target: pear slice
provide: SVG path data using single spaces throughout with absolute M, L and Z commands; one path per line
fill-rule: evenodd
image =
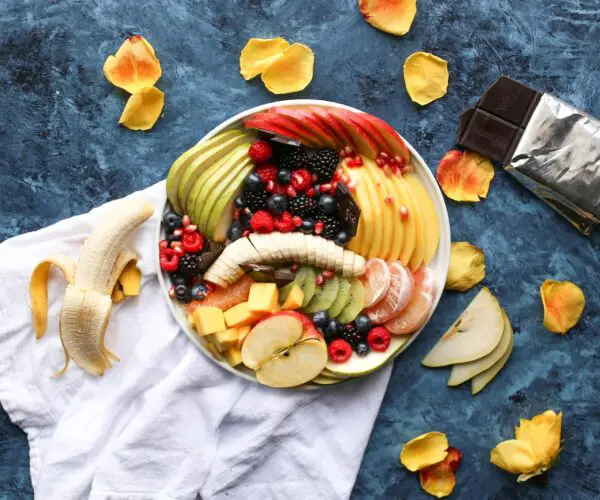
M 482 358 L 471 362 L 454 365 L 450 374 L 448 382 L 448 386 L 457 386 L 492 367 L 496 362 L 500 360 L 509 348 L 512 341 L 513 331 L 509 319 L 504 310 L 502 310 L 504 325 L 503 333 L 500 341 L 494 350 Z
M 471 388 L 472 395 L 479 393 L 500 371 L 504 366 L 508 360 L 512 352 L 514 344 L 515 343 L 512 334 L 509 338 L 509 347 L 501 358 L 493 365 L 485 371 L 477 375 L 472 379 Z
M 504 321 L 501 308 L 497 301 L 488 288 L 483 288 L 472 301 L 466 309 L 426 356 L 422 362 L 425 367 L 437 367 L 460 363 L 465 363 L 479 359 L 493 351 L 501 340 L 504 328 Z
M 311 381 L 314 383 L 320 385 L 333 385 L 338 384 L 344 382 L 344 380 L 327 377 L 326 377 L 322 375 L 318 375 Z

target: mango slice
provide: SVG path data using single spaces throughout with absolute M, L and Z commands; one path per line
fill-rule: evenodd
M 141 285 L 141 272 L 137 267 L 135 262 L 130 262 L 123 270 L 118 279 L 121 286 L 124 297 L 139 296 Z
M 548 279 L 541 285 L 540 292 L 544 310 L 544 318 L 543 325 L 551 332 L 564 335 L 579 322 L 585 306 L 585 297 L 581 289 L 573 283 L 567 281 L 561 282 Z
M 440 161 L 436 174 L 437 180 L 447 197 L 455 201 L 479 202 L 481 198 L 486 198 L 490 184 L 494 176 L 494 168 L 490 161 L 481 155 L 470 151 L 450 150 Z
M 400 457 L 401 463 L 410 471 L 415 472 L 440 462 L 445 459 L 447 455 L 448 443 L 447 437 L 444 433 L 436 432 L 428 432 L 413 439 L 406 443 L 403 448 Z
M 367 23 L 380 30 L 394 35 L 401 36 L 405 35 L 409 31 L 416 14 L 416 0 L 359 0 L 359 8 Z
M 301 91 L 309 85 L 313 78 L 314 62 L 314 54 L 310 47 L 300 43 L 294 43 L 286 49 L 283 55 L 270 64 L 267 68 L 263 70 L 261 78 L 267 89 L 274 94 L 283 94 Z
M 449 76 L 447 61 L 430 53 L 420 52 L 415 52 L 408 57 L 404 64 L 404 78 L 407 91 L 411 99 L 415 102 L 423 106 L 428 104 L 444 96 L 447 92 Z
M 119 123 L 131 130 L 148 130 L 152 128 L 158 119 L 162 111 L 164 104 L 164 93 L 155 87 L 143 89 L 140 93 L 134 94 L 129 98 L 127 102 L 120 118 Z
M 482 281 L 485 276 L 485 255 L 481 249 L 467 242 L 453 242 L 451 245 L 451 253 L 449 266 L 445 289 L 450 290 L 465 291 L 470 289 Z
M 249 80 L 262 73 L 268 66 L 281 57 L 290 45 L 288 41 L 282 38 L 263 39 L 257 38 L 251 38 L 247 43 L 241 53 L 240 58 L 240 72 L 245 80 Z
M 103 69 L 105 75 L 109 82 L 118 87 L 122 88 L 132 94 L 136 94 L 140 92 L 145 88 L 154 86 L 162 74 L 160 63 L 151 44 L 142 35 L 136 35 L 125 40 L 115 55 L 110 55 L 106 60 Z

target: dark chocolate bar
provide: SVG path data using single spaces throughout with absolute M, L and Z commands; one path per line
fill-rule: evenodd
M 361 211 L 347 186 L 343 183 L 339 183 L 335 193 L 335 199 L 337 200 L 339 213 L 341 219 L 344 223 L 351 237 L 355 236 L 357 231 Z
M 211 240 L 207 240 L 205 244 L 204 248 L 198 259 L 200 272 L 205 272 L 217 259 L 223 251 L 225 249 L 225 245 L 216 242 Z

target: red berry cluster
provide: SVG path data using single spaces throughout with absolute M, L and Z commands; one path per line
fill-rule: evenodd
M 169 242 L 165 239 L 159 242 L 159 260 L 161 269 L 170 272 L 174 272 L 178 271 L 180 258 L 185 254 L 197 253 L 203 250 L 205 241 L 204 236 L 198 231 L 198 227 L 192 223 L 188 215 L 183 215 L 181 226 L 173 231 L 173 236 L 180 239 Z
M 400 174 L 401 175 L 408 173 L 411 170 L 410 165 L 407 165 L 405 159 L 398 155 L 392 156 L 385 152 L 380 152 L 374 163 L 381 168 L 382 168 L 387 176 Z

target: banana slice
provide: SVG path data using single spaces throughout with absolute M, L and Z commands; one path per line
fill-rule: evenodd
M 343 254 L 343 264 L 342 273 L 344 277 L 351 277 L 353 272 L 354 260 L 354 253 L 350 251 L 345 250 Z
M 287 239 L 287 235 L 283 233 L 271 233 L 274 235 L 273 242 L 273 248 L 275 252 L 274 259 L 277 262 L 284 262 L 287 258 L 284 249 Z
M 292 256 L 295 262 L 306 262 L 306 256 L 304 240 L 304 235 L 300 233 L 291 233 L 291 240 L 293 248 L 292 251 Z
M 327 245 L 327 257 L 328 257 L 326 269 L 330 270 L 334 270 L 335 268 L 335 250 L 336 246 L 334 242 L 330 240 L 328 240 Z
M 237 263 L 232 260 L 230 256 L 221 254 L 220 261 L 225 265 L 226 273 L 223 277 L 227 282 L 231 284 L 241 277 L 244 273 Z
M 240 238 L 226 247 L 223 253 L 228 255 L 236 264 L 240 265 L 260 262 L 261 257 L 260 255 L 250 241 L 246 238 Z
M 344 248 L 338 245 L 336 245 L 335 254 L 335 267 L 338 271 L 342 271 L 343 269 Z
M 316 247 L 315 238 L 313 235 L 306 235 L 305 240 L 307 251 L 307 264 L 311 265 L 315 265 L 316 258 L 316 254 L 315 245 Z
M 261 257 L 262 262 L 268 261 L 270 256 L 270 251 L 268 247 L 268 243 L 264 235 L 253 233 L 249 235 L 250 241 L 253 245 Z
M 366 263 L 364 258 L 358 254 L 354 254 L 352 273 L 355 276 L 361 276 L 365 271 L 365 267 Z

